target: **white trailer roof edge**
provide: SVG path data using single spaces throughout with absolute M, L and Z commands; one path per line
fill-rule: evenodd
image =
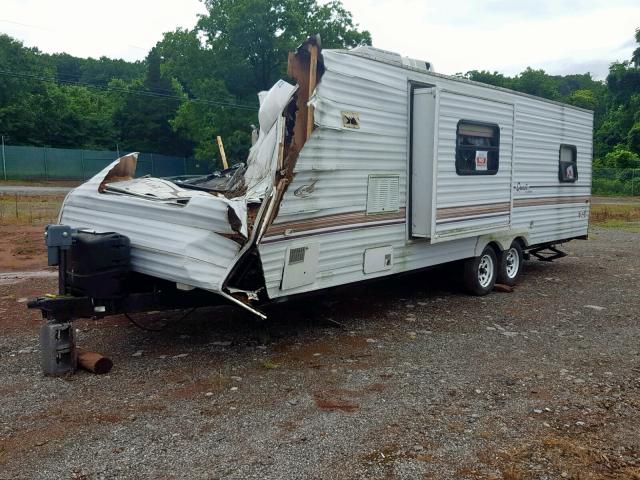
M 452 75 L 448 75 L 402 63 L 397 63 L 389 60 L 384 56 L 363 55 L 358 53 L 358 48 L 363 48 L 362 46 L 351 50 L 343 49 L 327 49 L 322 52 L 335 52 L 341 54 L 356 56 L 372 61 L 386 64 L 393 67 L 416 72 L 424 75 L 453 81 L 491 89 L 505 93 L 512 94 L 572 109 L 586 113 L 594 114 L 594 111 L 562 102 L 514 90 L 508 88 L 480 82 Z M 372 47 L 363 47 L 373 50 L 379 50 Z

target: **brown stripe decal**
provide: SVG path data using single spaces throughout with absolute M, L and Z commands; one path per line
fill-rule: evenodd
M 272 224 L 268 229 L 265 236 L 269 236 L 282 235 L 286 232 L 291 233 L 295 233 L 312 230 L 366 223 L 401 219 L 405 219 L 405 209 L 401 208 L 398 212 L 394 212 L 382 214 L 373 214 L 367 215 L 365 211 L 354 212 L 325 216 L 297 222 L 291 222 L 279 224 Z
M 520 207 L 539 206 L 548 205 L 571 204 L 583 203 L 588 204 L 590 203 L 590 196 L 556 196 L 554 197 L 540 197 L 536 198 L 514 199 L 514 207 Z
M 509 214 L 510 208 L 510 202 L 501 202 L 499 203 L 494 203 L 481 205 L 454 207 L 443 208 L 437 209 L 436 218 L 438 221 L 456 218 L 500 213 Z

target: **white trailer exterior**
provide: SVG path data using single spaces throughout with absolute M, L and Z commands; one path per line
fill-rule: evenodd
M 298 92 L 288 91 L 278 109 L 279 119 L 264 126 L 261 107 L 261 137 L 274 139 L 252 149 L 248 170 L 266 167 L 264 176 L 250 184 L 245 195 L 229 199 L 175 187 L 175 192 L 150 200 L 157 183 L 128 180 L 139 193 L 98 189 L 106 183 L 113 187 L 119 179 L 108 181 L 110 167 L 69 195 L 61 212 L 60 222 L 99 231 L 117 231 L 131 237 L 133 270 L 187 286 L 213 291 L 251 308 L 258 296 L 263 301 L 396 274 L 463 259 L 478 258 L 489 245 L 499 258 L 516 241 L 525 249 L 586 237 L 590 205 L 593 113 L 579 108 L 432 72 L 429 64 L 368 47 L 322 51 L 310 40 L 290 57 L 290 73 L 298 82 Z M 258 291 L 248 289 L 237 280 L 237 269 L 251 255 L 258 259 L 264 286 Z M 230 208 L 241 223 L 230 228 Z M 297 114 L 287 117 L 292 102 L 297 102 Z
M 487 244 L 494 241 L 503 250 L 517 237 L 528 246 L 587 236 L 591 181 L 593 112 L 513 92 L 430 72 L 407 64 L 401 57 L 367 48 L 352 51 L 324 51 L 325 72 L 315 92 L 315 129 L 302 150 L 295 167 L 295 177 L 282 199 L 278 215 L 259 246 L 269 297 L 277 297 L 394 274 L 479 255 Z M 457 175 L 456 170 L 456 129 L 461 120 L 499 125 L 499 165 L 496 175 Z M 578 179 L 574 182 L 559 181 L 560 145 L 570 145 L 576 147 Z M 287 277 L 290 251 L 303 247 L 313 252 L 306 266 L 310 273 L 293 282 Z M 342 112 L 357 113 L 360 128 L 342 124 Z M 301 195 L 295 193 L 312 186 L 312 193 Z M 367 269 L 367 263 L 379 258 L 378 265 Z M 383 261 L 390 252 L 391 263 Z

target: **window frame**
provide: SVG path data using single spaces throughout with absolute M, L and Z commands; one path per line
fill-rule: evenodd
M 577 147 L 574 145 L 561 143 L 559 147 L 558 162 L 558 178 L 560 183 L 575 183 L 578 179 L 579 174 L 578 170 L 577 153 Z M 566 178 L 563 173 L 563 164 L 571 163 L 574 167 L 574 177 L 570 179 Z M 562 160 L 562 152 L 563 148 L 568 148 L 572 151 L 573 155 L 573 159 L 570 163 Z
M 456 128 L 455 145 L 455 164 L 456 174 L 460 176 L 472 176 L 497 175 L 500 165 L 500 138 L 501 134 L 499 124 L 495 123 L 478 121 L 473 120 L 462 119 L 458 121 Z M 489 127 L 493 129 L 496 142 L 495 146 L 478 148 L 474 148 L 474 150 L 485 150 L 495 152 L 495 169 L 489 169 L 489 165 L 487 165 L 487 170 L 473 170 L 463 169 L 460 164 L 461 163 L 461 146 L 459 145 L 460 129 L 462 125 Z M 486 163 L 489 163 L 488 158 Z

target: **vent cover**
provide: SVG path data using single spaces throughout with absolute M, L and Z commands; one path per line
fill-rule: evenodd
M 304 262 L 305 258 L 305 254 L 307 247 L 300 247 L 298 248 L 292 248 L 289 253 L 289 265 L 300 263 Z
M 319 243 L 312 242 L 301 246 L 289 246 L 285 252 L 283 273 L 281 285 L 281 290 L 288 290 L 313 284 L 316 280 L 316 276 L 318 268 L 319 248 Z
M 367 197 L 367 214 L 395 212 L 399 210 L 399 175 L 369 175 Z

